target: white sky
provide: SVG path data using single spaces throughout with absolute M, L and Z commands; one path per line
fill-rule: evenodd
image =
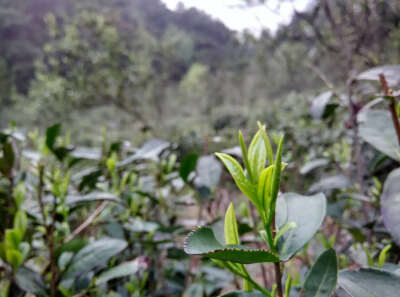
M 247 29 L 256 34 L 260 32 L 263 28 L 267 28 L 274 32 L 280 24 L 289 22 L 293 13 L 294 8 L 300 11 L 305 9 L 310 0 L 295 0 L 287 2 L 278 0 L 268 0 L 266 5 L 250 8 L 244 8 L 245 0 L 162 0 L 171 10 L 175 9 L 178 3 L 182 2 L 186 8 L 191 7 L 195 7 L 206 12 L 208 14 L 215 18 L 220 20 L 225 23 L 225 25 L 233 30 L 240 31 Z

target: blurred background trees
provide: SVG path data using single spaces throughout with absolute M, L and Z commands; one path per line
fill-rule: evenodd
M 193 8 L 188 9 L 181 5 L 174 11 L 168 10 L 160 0 L 113 1 L 89 0 L 74 2 L 59 0 L 54 1 L 42 0 L 33 2 L 0 0 L 0 98 L 1 106 L 0 125 L 5 128 L 12 119 L 22 126 L 44 127 L 57 121 L 67 122 L 77 141 L 90 142 L 103 125 L 114 136 L 132 137 L 133 132 L 148 131 L 154 135 L 168 135 L 172 138 L 192 133 L 202 137 L 233 123 L 239 109 L 244 118 L 240 125 L 253 123 L 255 117 L 266 116 L 265 109 L 273 107 L 273 102 L 285 100 L 292 91 L 310 97 L 327 85 L 344 83 L 354 73 L 373 66 L 388 63 L 398 63 L 400 51 L 400 4 L 396 1 L 359 0 L 355 1 L 311 1 L 305 11 L 296 11 L 290 23 L 279 28 L 277 32 L 264 31 L 257 38 L 249 33 L 233 32 L 222 23 Z M 268 1 L 243 1 L 243 9 L 250 6 L 267 5 Z

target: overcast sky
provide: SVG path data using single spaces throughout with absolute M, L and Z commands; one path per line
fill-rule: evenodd
M 294 0 L 293 4 L 288 2 L 284 2 L 279 5 L 280 0 L 269 0 L 268 5 L 243 9 L 244 0 L 161 0 L 171 9 L 175 9 L 178 3 L 181 2 L 187 7 L 195 7 L 204 11 L 208 14 L 222 21 L 230 28 L 237 31 L 248 29 L 256 34 L 262 30 L 262 28 L 269 28 L 272 32 L 276 30 L 279 24 L 286 23 L 290 20 L 294 10 L 294 8 L 301 11 L 305 9 L 310 0 Z

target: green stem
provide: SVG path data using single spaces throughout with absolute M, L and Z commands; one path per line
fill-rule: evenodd
M 243 272 L 238 270 L 234 264 L 233 263 L 225 262 L 226 268 L 228 269 L 235 274 L 245 279 L 250 283 L 254 286 L 253 287 L 268 297 L 272 297 L 271 293 L 252 279 L 252 278 L 248 273 L 247 271 Z

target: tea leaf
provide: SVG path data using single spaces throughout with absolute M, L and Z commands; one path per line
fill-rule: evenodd
M 186 155 L 182 161 L 179 168 L 179 174 L 182 179 L 186 182 L 191 172 L 193 172 L 196 168 L 197 161 L 199 156 L 195 153 L 191 153 L 191 154 Z
M 233 178 L 236 184 L 243 193 L 258 207 L 260 206 L 259 202 L 256 197 L 255 188 L 246 177 L 241 166 L 235 159 L 230 156 L 226 154 L 220 153 L 216 153 L 216 156 L 222 161 L 229 172 Z
M 266 148 L 262 137 L 262 133 L 261 129 L 260 129 L 253 138 L 250 144 L 248 153 L 248 157 L 252 174 L 255 183 L 256 182 L 257 182 L 259 178 L 260 172 L 264 169 L 267 157 Z
M 82 249 L 75 255 L 70 264 L 67 270 L 63 276 L 63 281 L 75 278 L 77 276 L 81 275 L 90 271 L 99 265 L 104 264 L 113 256 L 119 253 L 126 248 L 127 244 L 126 241 L 117 239 L 105 238 L 89 244 Z
M 308 273 L 303 287 L 304 297 L 330 297 L 332 294 L 336 286 L 337 280 L 338 271 L 336 254 L 333 249 L 329 249 L 320 255 L 317 260 Z
M 400 209 L 400 202 L 399 198 L 400 188 L 400 169 L 396 169 L 390 173 L 386 180 L 384 184 L 383 191 L 381 197 L 381 209 L 384 223 L 386 227 L 392 236 L 394 240 L 397 244 L 400 244 L 400 215 L 399 217 Z
M 339 273 L 339 286 L 345 290 L 351 297 L 364 297 L 368 296 L 379 297 L 383 296 L 388 297 L 398 297 L 400 289 L 400 276 L 390 272 L 378 269 L 370 268 L 362 268 L 357 271 L 344 270 Z
M 255 292 L 237 291 L 233 291 L 226 294 L 219 296 L 222 297 L 265 297 L 265 295 L 259 292 Z
M 257 249 L 239 245 L 223 245 L 219 242 L 217 240 L 211 228 L 206 227 L 202 227 L 190 233 L 186 238 L 184 250 L 187 254 L 196 255 L 200 255 L 214 259 L 233 262 L 236 263 L 247 264 L 267 262 L 279 262 L 278 258 L 267 250 Z
M 225 243 L 229 245 L 236 245 L 240 244 L 239 239 L 237 224 L 235 216 L 234 207 L 232 203 L 230 203 L 225 215 L 224 232 L 225 230 Z
M 279 256 L 282 261 L 287 261 L 310 240 L 318 230 L 324 219 L 326 212 L 326 197 L 321 193 L 311 196 L 304 196 L 294 193 L 286 193 L 277 198 L 276 217 L 276 223 L 278 228 L 282 228 L 287 222 L 294 222 L 298 227 L 288 230 L 278 241 L 278 250 Z

